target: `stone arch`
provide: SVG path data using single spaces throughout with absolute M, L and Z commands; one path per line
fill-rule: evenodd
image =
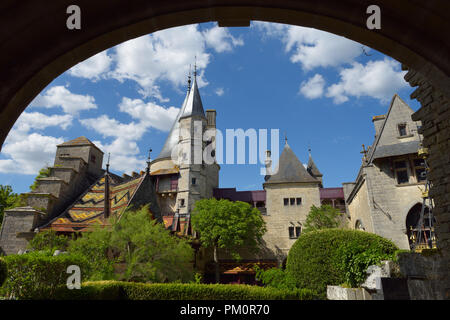
M 323 0 L 319 2 L 300 0 L 293 2 L 289 0 L 266 1 L 256 0 L 228 0 L 225 5 L 220 1 L 196 0 L 173 0 L 169 2 L 154 0 L 134 0 L 132 7 L 129 1 L 123 0 L 110 1 L 104 0 L 93 1 L 81 0 L 76 3 L 81 9 L 81 30 L 70 30 L 66 27 L 67 7 L 72 4 L 70 0 L 63 0 L 43 6 L 35 1 L 4 1 L 0 6 L 0 12 L 4 12 L 8 19 L 1 19 L 0 30 L 9 30 L 0 36 L 2 47 L 0 62 L 0 138 L 0 145 L 19 116 L 36 95 L 57 76 L 76 64 L 99 52 L 125 41 L 145 34 L 172 27 L 201 22 L 218 21 L 220 26 L 248 25 L 251 20 L 269 21 L 316 28 L 346 37 L 374 48 L 398 60 L 426 77 L 433 85 L 450 97 L 450 63 L 448 53 L 450 42 L 442 30 L 450 27 L 449 18 L 450 6 L 446 0 L 434 1 L 429 5 L 410 0 L 378 0 L 382 15 L 382 28 L 378 30 L 369 30 L 366 25 L 368 4 L 364 2 L 337 2 L 333 0 Z M 20 18 L 26 12 L 26 18 Z
M 418 223 L 420 218 L 420 214 L 423 206 L 423 203 L 417 202 L 409 209 L 405 219 L 406 235 L 407 235 L 411 250 L 413 247 L 414 237 L 417 237 L 419 231 L 422 233 L 422 239 L 424 240 L 424 244 L 428 244 L 432 248 L 431 241 L 431 234 L 430 229 L 435 223 L 435 221 L 430 221 L 427 217 L 430 211 L 430 207 L 426 206 L 424 212 L 425 218 L 423 224 L 424 231 L 417 230 Z
M 145 34 L 172 27 L 201 22 L 218 21 L 220 26 L 248 25 L 250 20 L 259 20 L 311 27 L 337 34 L 369 46 L 402 62 L 408 72 L 404 78 L 417 90 L 410 96 L 421 102 L 422 108 L 412 116 L 414 121 L 422 121 L 423 145 L 430 149 L 429 165 L 431 169 L 429 178 L 434 183 L 430 193 L 435 202 L 434 214 L 439 224 L 438 230 L 443 236 L 438 244 L 448 262 L 450 257 L 450 230 L 448 192 L 450 183 L 445 172 L 449 172 L 450 128 L 450 61 L 448 57 L 450 39 L 445 31 L 450 29 L 450 3 L 446 0 L 425 1 L 405 0 L 376 0 L 382 14 L 382 25 L 380 30 L 368 30 L 366 25 L 368 1 L 347 1 L 323 0 L 314 2 L 309 0 L 196 0 L 134 0 L 132 4 L 125 0 L 77 0 L 83 16 L 80 30 L 70 30 L 66 29 L 67 7 L 73 3 L 69 0 L 60 0 L 43 5 L 35 0 L 5 0 L 0 3 L 0 30 L 5 31 L 0 34 L 0 145 L 1 146 L 14 123 L 34 97 L 57 76 L 76 64 L 99 52 L 125 41 Z M 445 280 L 450 288 L 450 278 L 447 271 Z

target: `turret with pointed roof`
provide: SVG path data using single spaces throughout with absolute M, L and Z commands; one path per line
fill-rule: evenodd
M 322 179 L 323 175 L 319 170 L 313 160 L 313 159 L 310 152 L 309 154 L 309 158 L 307 166 L 307 170 L 310 175 L 320 181 L 322 188 Z
M 285 145 L 281 154 L 277 168 L 278 168 L 275 174 L 271 175 L 263 185 L 278 183 L 315 183 L 319 184 L 320 181 L 311 176 L 297 157 L 290 147 L 286 141 Z
M 201 98 L 199 92 L 196 77 L 195 77 L 191 88 L 188 87 L 187 93 L 181 108 L 168 135 L 162 150 L 156 159 L 170 158 L 172 153 L 173 148 L 177 146 L 179 138 L 180 119 L 192 116 L 200 116 L 206 118 L 205 115 Z

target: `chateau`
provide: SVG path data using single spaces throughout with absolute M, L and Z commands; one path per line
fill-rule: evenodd
M 196 236 L 189 218 L 197 199 L 212 198 L 244 201 L 259 209 L 266 223 L 267 231 L 263 239 L 263 245 L 258 254 L 242 251 L 243 260 L 238 264 L 222 252 L 220 256 L 221 269 L 226 281 L 245 281 L 254 261 L 268 267 L 280 266 L 285 262 L 289 249 L 301 234 L 303 225 L 312 205 L 330 204 L 344 213 L 345 222 L 349 228 L 372 232 L 393 240 L 401 248 L 408 249 L 410 238 L 417 221 L 422 199 L 420 187 L 424 185 L 423 165 L 417 155 L 420 139 L 414 123 L 411 119 L 412 110 L 395 94 L 387 114 L 373 118 L 376 134 L 373 144 L 364 154 L 361 167 L 355 182 L 344 183 L 342 188 L 323 188 L 323 176 L 310 155 L 308 163 L 304 165 L 293 152 L 286 140 L 277 165 L 277 170 L 272 173 L 271 151 L 267 151 L 265 180 L 261 190 L 249 191 L 238 191 L 234 188 L 219 188 L 219 166 L 214 160 L 215 146 L 216 110 L 204 110 L 195 76 L 177 117 L 158 156 L 147 164 L 143 171 L 119 176 L 109 171 L 109 164 L 103 169 L 104 153 L 87 138 L 81 137 L 58 145 L 54 163 L 47 178 L 40 178 L 37 189 L 25 194 L 28 206 L 6 210 L 0 236 L 0 250 L 5 254 L 14 254 L 21 250 L 25 250 L 28 242 L 36 233 L 45 230 L 53 230 L 61 234 L 84 232 L 93 225 L 105 225 L 110 216 L 120 217 L 126 209 L 148 204 L 153 217 L 175 234 Z M 213 273 L 211 252 L 196 247 L 196 266 L 204 270 L 206 278 Z M 210 161 L 195 159 L 198 146 L 209 152 Z M 203 138 L 207 132 L 209 139 L 205 142 Z

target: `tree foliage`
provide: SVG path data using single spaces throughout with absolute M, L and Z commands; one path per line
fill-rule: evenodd
M 39 184 L 39 183 L 38 179 L 43 178 L 49 177 L 51 169 L 49 167 L 45 167 L 41 169 L 40 170 L 33 183 L 30 187 L 30 188 L 32 191 L 36 190 Z
M 303 232 L 309 232 L 323 229 L 338 228 L 341 224 L 341 218 L 342 214 L 338 209 L 334 208 L 330 205 L 321 205 L 319 208 L 313 205 L 310 210 L 309 214 L 308 214 L 304 225 Z
M 8 185 L 0 185 L 0 226 L 1 226 L 3 219 L 4 214 L 4 210 L 10 209 L 16 207 L 25 205 L 24 200 L 22 196 L 16 193 L 14 193 L 12 187 Z
M 52 252 L 59 250 L 64 251 L 67 249 L 70 239 L 69 237 L 62 235 L 57 235 L 54 230 L 45 230 L 35 235 L 33 239 L 29 241 L 28 248 L 39 251 L 44 250 L 48 250 Z
M 152 282 L 168 282 L 177 281 L 186 282 L 193 279 L 192 261 L 193 257 L 193 250 L 186 240 L 174 237 L 159 223 L 151 218 L 147 206 L 137 211 L 126 211 L 118 222 L 113 218 L 109 219 L 110 228 L 98 228 L 91 232 L 86 232 L 78 239 L 70 243 L 69 252 L 77 252 L 87 257 L 94 271 L 89 280 L 101 280 L 119 278 L 129 281 Z M 124 272 L 119 276 L 115 271 L 114 267 L 124 266 Z
M 218 269 L 218 258 L 217 249 L 224 249 L 232 255 L 236 259 L 241 259 L 238 250 L 243 247 L 250 250 L 255 250 L 263 235 L 266 232 L 265 223 L 259 210 L 251 206 L 247 203 L 239 201 L 234 202 L 223 199 L 219 200 L 215 199 L 203 199 L 196 202 L 192 217 L 192 222 L 193 228 L 198 232 L 202 246 L 214 248 L 214 252 L 216 267 L 216 281 L 219 282 Z

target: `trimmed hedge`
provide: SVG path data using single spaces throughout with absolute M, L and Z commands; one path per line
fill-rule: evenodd
M 297 240 L 291 248 L 288 255 L 286 269 L 295 281 L 297 287 L 310 289 L 318 293 L 324 300 L 326 297 L 326 289 L 327 285 L 340 285 L 355 277 L 361 270 L 364 266 L 359 261 L 368 253 L 370 253 L 370 259 L 366 259 L 367 263 L 378 263 L 387 257 L 393 256 L 398 249 L 394 243 L 377 235 L 371 233 L 355 230 L 331 229 L 325 229 L 304 234 Z
M 51 295 L 56 291 L 59 286 L 66 285 L 67 278 L 71 275 L 66 272 L 69 265 L 78 265 L 82 271 L 81 278 L 87 271 L 87 261 L 84 257 L 77 255 L 62 254 L 57 256 L 52 256 L 50 252 L 30 252 L 30 253 L 19 255 L 10 255 L 2 258 L 6 263 L 8 272 L 6 280 L 1 289 L 1 293 L 8 297 L 13 297 L 19 299 L 39 299 L 44 296 Z
M 309 300 L 317 298 L 312 291 L 306 289 L 298 290 L 281 290 L 277 289 L 246 285 L 216 284 L 202 284 L 158 283 L 152 284 L 115 281 L 110 280 L 106 281 L 86 282 L 81 284 L 81 290 L 74 289 L 70 290 L 64 287 L 61 287 L 50 295 L 41 298 L 48 299 L 75 300 Z

